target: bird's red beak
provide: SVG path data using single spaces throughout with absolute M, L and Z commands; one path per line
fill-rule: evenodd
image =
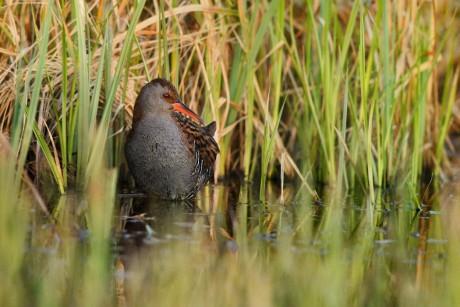
M 173 110 L 174 110 L 181 113 L 186 116 L 191 118 L 202 125 L 204 125 L 204 123 L 203 119 L 189 108 L 179 99 L 178 99 L 176 103 L 173 104 Z

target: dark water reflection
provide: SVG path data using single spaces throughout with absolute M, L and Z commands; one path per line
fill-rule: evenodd
M 275 250 L 280 247 L 279 237 L 289 237 L 290 248 L 297 253 L 305 253 L 327 255 L 334 242 L 340 242 L 341 247 L 352 257 L 357 250 L 366 249 L 370 262 L 375 255 L 383 255 L 413 271 L 420 270 L 427 263 L 431 265 L 441 265 L 446 256 L 445 247 L 447 241 L 439 227 L 444 211 L 440 209 L 437 203 L 423 204 L 420 211 L 415 209 L 416 205 L 407 199 L 399 199 L 391 192 L 381 192 L 376 204 L 360 191 L 350 192 L 338 197 L 333 189 L 325 189 L 319 194 L 324 195 L 321 202 L 316 202 L 306 195 L 294 193 L 295 187 L 291 186 L 283 189 L 283 201 L 281 201 L 281 189 L 275 185 L 269 187 L 269 195 L 265 200 L 261 200 L 256 192 L 257 188 L 249 185 L 241 186 L 233 182 L 214 186 L 198 195 L 196 199 L 184 202 L 173 202 L 141 197 L 124 197 L 119 200 L 118 224 L 116 230 L 118 248 L 121 258 L 127 260 L 134 254 L 153 249 L 163 250 L 173 243 L 194 244 L 198 238 L 208 240 L 208 248 L 215 248 L 221 252 L 237 252 L 240 244 L 248 244 L 249 248 L 262 246 Z
M 271 295 L 283 305 L 297 305 L 307 298 L 327 299 L 331 292 L 336 293 L 338 302 L 343 292 L 348 296 L 347 304 L 360 300 L 358 305 L 374 305 L 376 299 L 381 300 L 383 305 L 423 301 L 425 297 L 436 298 L 448 282 L 449 265 L 460 270 L 460 262 L 455 259 L 455 235 L 460 224 L 460 212 L 454 210 L 460 185 L 427 194 L 419 211 L 407 194 L 391 191 L 379 191 L 376 200 L 371 200 L 367 194 L 360 191 L 346 191 L 328 187 L 317 191 L 322 201 L 315 201 L 297 184 L 285 185 L 282 189 L 278 183 L 269 183 L 265 195 L 260 196 L 258 185 L 227 182 L 205 188 L 194 200 L 185 202 L 171 202 L 144 197 L 124 195 L 116 198 L 115 211 L 113 219 L 110 267 L 115 259 L 117 298 L 119 302 L 130 301 L 134 306 L 143 304 L 154 296 L 161 296 L 166 306 L 174 297 L 183 297 L 186 305 L 188 295 L 197 293 L 193 300 L 200 306 L 200 295 L 232 288 L 240 283 L 239 296 L 249 295 L 247 290 L 253 278 L 259 278 L 257 288 L 267 285 L 265 279 L 270 279 Z M 61 198 L 54 213 L 58 221 L 60 239 L 55 239 L 57 248 L 50 251 L 61 250 L 62 255 L 74 254 L 65 250 L 75 248 L 77 258 L 75 272 L 84 271 L 89 251 L 95 250 L 91 242 L 95 227 L 88 227 L 87 209 L 90 203 L 86 198 Z M 52 238 L 58 237 L 38 224 L 30 234 L 38 247 L 48 246 Z M 50 253 L 42 257 L 58 260 L 49 262 L 52 268 L 63 256 Z M 51 237 L 40 240 L 40 232 Z M 227 286 L 214 285 L 216 279 Z M 177 286 L 167 291 L 170 282 Z M 240 277 L 249 281 L 241 284 Z M 37 249 L 31 249 L 30 254 L 37 253 Z
M 105 283 L 107 291 L 115 289 L 117 302 L 127 302 L 133 306 L 143 306 L 154 299 L 161 306 L 202 306 L 207 299 L 210 306 L 220 306 L 222 301 L 234 302 L 230 306 L 247 306 L 250 300 L 261 300 L 259 306 L 270 306 L 260 298 L 268 297 L 273 306 L 302 306 L 311 301 L 314 306 L 435 305 L 446 296 L 445 291 L 460 293 L 455 286 L 460 272 L 460 244 L 458 238 L 460 231 L 460 170 L 458 179 L 438 190 L 421 193 L 423 201 L 418 209 L 407 189 L 378 191 L 375 200 L 364 192 L 325 187 L 317 190 L 322 201 L 314 201 L 300 184 L 292 183 L 282 186 L 275 182 L 268 183 L 265 195 L 261 195 L 257 184 L 242 184 L 232 181 L 206 187 L 190 202 L 172 202 L 131 195 L 99 198 L 99 190 L 93 195 L 68 195 L 59 198 L 52 210 L 54 222 L 38 214 L 30 226 L 25 268 L 26 292 L 38 294 L 36 284 L 41 282 L 60 295 L 60 285 L 68 283 L 64 296 L 69 303 L 82 296 L 76 289 L 85 284 L 88 298 L 96 297 L 101 290 L 97 286 Z
M 206 238 L 219 248 L 232 248 L 236 246 L 233 242 L 233 231 L 236 215 L 237 200 L 235 191 L 231 191 L 222 185 L 214 188 L 212 192 L 217 192 L 224 188 L 225 203 L 219 203 L 203 193 L 199 195 L 195 199 L 184 201 L 169 201 L 146 197 L 124 197 L 119 200 L 118 224 L 116 230 L 119 253 L 122 259 L 127 260 L 134 254 L 138 254 L 146 249 L 164 249 L 176 242 L 181 242 L 185 244 L 194 244 L 199 239 Z

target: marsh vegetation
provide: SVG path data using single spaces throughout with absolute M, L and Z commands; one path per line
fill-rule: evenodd
M 459 61 L 459 4 L 449 1 L 174 1 L 65 1 L 13 2 L 0 0 L 0 275 L 6 282 L 0 289 L 0 305 L 133 305 L 285 306 L 292 305 L 460 305 L 457 277 L 460 272 L 458 234 L 458 191 L 454 183 L 442 191 L 442 186 L 452 178 L 453 168 L 446 154 L 456 157 L 456 148 L 449 138 L 457 129 Z M 185 103 L 198 112 L 206 122 L 217 121 L 216 139 L 220 148 L 213 185 L 204 188 L 191 203 L 167 203 L 126 195 L 133 191 L 122 154 L 126 132 L 130 127 L 135 96 L 145 83 L 160 75 L 175 84 Z

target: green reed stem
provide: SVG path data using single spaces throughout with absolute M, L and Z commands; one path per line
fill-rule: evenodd
M 17 104 L 15 106 L 15 112 L 18 120 L 13 124 L 12 135 L 12 150 L 18 153 L 18 159 L 15 183 L 15 187 L 19 187 L 23 174 L 25 163 L 32 137 L 34 121 L 39 103 L 39 95 L 41 91 L 43 78 L 45 67 L 51 21 L 51 10 L 48 6 L 46 9 L 42 27 L 39 33 L 39 41 L 34 51 L 36 67 L 36 73 L 32 82 L 32 70 L 28 70 L 26 77 L 25 84 L 22 94 L 18 94 Z M 28 111 L 25 115 L 25 123 L 22 128 L 22 116 L 27 108 Z M 29 87 L 32 87 L 32 93 L 29 100 Z

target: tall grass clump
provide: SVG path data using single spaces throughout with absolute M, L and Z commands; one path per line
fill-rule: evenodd
M 28 30 L 32 41 L 27 41 L 27 35 L 21 35 L 12 47 L 19 51 L 24 45 L 31 43 L 30 52 L 18 52 L 15 64 L 10 66 L 11 73 L 16 72 L 15 101 L 5 101 L 15 110 L 11 122 L 11 141 L 13 150 L 18 153 L 18 167 L 24 169 L 27 156 L 35 155 L 35 165 L 30 170 L 39 179 L 47 170 L 51 173 L 58 189 L 62 194 L 67 190 L 69 178 L 79 190 L 86 190 L 95 163 L 103 163 L 110 167 L 120 162 L 119 148 L 114 148 L 112 123 L 119 111 L 116 107 L 115 99 L 125 65 L 129 65 L 134 30 L 145 2 L 139 2 L 134 11 L 132 21 L 127 28 L 124 42 L 119 51 L 120 55 L 115 65 L 106 54 L 112 52 L 111 46 L 112 32 L 109 13 L 101 6 L 99 13 L 106 15 L 102 22 L 96 25 L 89 16 L 89 9 L 83 1 L 72 1 L 70 4 L 50 1 L 41 6 L 8 6 L 7 11 L 12 13 L 16 9 L 31 13 L 24 19 L 41 25 Z M 110 146 L 108 160 L 98 162 L 96 148 L 100 149 L 100 144 Z M 8 28 L 3 28 L 6 34 L 12 35 L 18 33 L 8 33 Z M 37 146 L 28 146 L 36 142 Z M 9 130 L 7 126 L 2 128 Z
M 299 131 L 314 134 L 303 136 L 319 145 L 311 146 L 311 142 L 301 142 L 319 167 L 315 175 L 320 179 L 334 182 L 338 173 L 336 168 L 338 147 L 344 147 L 349 161 L 346 171 L 347 182 L 351 187 L 359 183 L 374 196 L 374 186 L 387 187 L 405 183 L 414 190 L 419 186 L 423 168 L 429 168 L 435 164 L 433 144 L 444 143 L 446 134 L 438 135 L 437 130 L 451 121 L 439 112 L 440 101 L 435 90 L 438 77 L 436 67 L 440 61 L 445 42 L 454 38 L 450 31 L 440 37 L 436 29 L 436 7 L 427 5 L 417 7 L 377 0 L 376 5 L 368 6 L 355 1 L 345 19 L 337 13 L 338 7 L 327 1 L 320 3 L 317 17 L 313 12 L 315 8 L 307 4 L 307 10 L 310 18 L 306 20 L 302 46 L 307 50 L 307 59 L 298 54 L 299 49 L 293 22 L 290 31 L 293 44 L 290 50 L 295 61 L 295 71 L 302 83 L 303 94 L 298 97 L 305 102 L 306 111 L 296 121 Z M 456 88 L 457 80 L 450 79 L 451 84 Z M 345 124 L 346 134 L 340 134 Z M 450 96 L 444 92 L 444 100 Z M 455 66 L 451 66 L 451 74 Z
M 216 168 L 216 177 L 238 173 L 246 179 L 278 177 L 280 156 L 286 156 L 284 171 L 288 177 L 300 177 L 307 184 L 343 182 L 347 187 L 359 187 L 374 195 L 374 188 L 404 185 L 416 194 L 425 169 L 439 175 L 443 165 L 444 145 L 452 118 L 453 105 L 457 97 L 458 72 L 455 51 L 457 33 L 448 26 L 457 21 L 450 3 L 416 5 L 400 2 L 378 1 L 374 3 L 341 1 L 301 2 L 270 1 L 238 2 L 222 5 L 204 2 L 155 1 L 147 4 L 143 1 L 117 3 L 76 1 L 49 1 L 39 4 L 17 3 L 3 7 L 0 34 L 5 45 L 1 54 L 2 131 L 11 135 L 12 150 L 17 153 L 19 168 L 27 168 L 37 183 L 53 181 L 62 194 L 72 186 L 85 191 L 95 163 L 95 149 L 100 141 L 108 146 L 107 166 L 119 167 L 123 160 L 122 153 L 125 131 L 130 127 L 133 104 L 137 93 L 145 82 L 156 76 L 163 76 L 172 80 L 191 107 L 201 113 L 206 121 L 217 120 L 217 139 L 222 150 Z

